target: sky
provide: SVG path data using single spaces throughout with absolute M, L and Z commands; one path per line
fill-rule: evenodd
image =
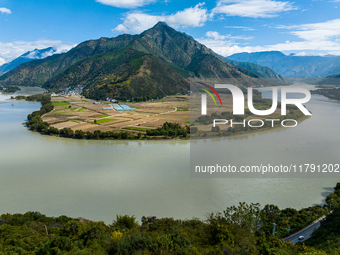
M 340 0 L 301 0 L 297 1 L 253 0 L 218 0 L 214 1 L 168 0 L 24 0 L 0 0 L 0 65 L 8 62 L 30 50 L 47 48 L 52 46 L 59 52 L 65 52 L 83 41 L 105 37 L 115 37 L 123 33 L 138 34 L 154 25 L 159 21 L 164 21 L 172 27 L 191 36 L 224 57 L 241 52 L 280 51 L 286 54 L 307 55 L 340 55 L 340 7 Z

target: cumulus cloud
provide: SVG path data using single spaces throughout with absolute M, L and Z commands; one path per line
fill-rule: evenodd
M 286 41 L 281 43 L 262 46 L 249 46 L 234 42 L 227 36 L 222 36 L 216 32 L 208 32 L 205 38 L 197 39 L 202 43 L 213 50 L 217 53 L 223 56 L 228 56 L 236 53 L 245 52 L 272 51 L 299 51 L 297 52 L 304 51 L 304 54 L 314 55 L 327 54 L 340 55 L 340 18 L 319 23 L 313 23 L 290 26 L 279 26 L 278 29 L 283 29 L 287 30 L 287 33 L 297 36 L 299 40 L 297 41 Z
M 269 0 L 219 0 L 216 7 L 212 10 L 212 14 L 219 13 L 225 14 L 229 16 L 236 16 L 258 18 L 269 18 L 277 16 L 281 12 L 289 11 L 298 9 L 292 3 L 288 2 L 277 1 Z
M 207 9 L 203 8 L 204 3 L 199 3 L 194 7 L 188 8 L 170 15 L 151 15 L 139 12 L 134 12 L 128 13 L 124 19 L 123 18 L 124 22 L 113 29 L 113 31 L 126 32 L 139 33 L 151 27 L 160 21 L 164 21 L 169 25 L 176 28 L 189 26 L 194 27 L 200 27 L 204 25 L 208 18 Z
M 334 19 L 336 20 L 331 20 L 324 22 L 318 23 L 306 24 L 290 26 L 278 26 L 277 28 L 292 30 L 290 33 L 297 36 L 302 39 L 306 40 L 307 41 L 315 41 L 313 42 L 322 41 L 327 41 L 333 38 L 339 37 L 340 33 L 340 19 Z
M 208 31 L 205 38 L 201 38 L 196 40 L 198 41 L 214 51 L 215 52 L 223 56 L 228 56 L 240 51 L 242 49 L 236 41 L 237 40 L 249 40 L 253 38 L 251 37 L 244 36 L 242 35 L 234 36 L 230 34 L 226 35 L 222 35 L 216 31 Z
M 2 7 L 0 7 L 0 11 L 1 13 L 10 14 L 12 13 L 10 9 Z
M 76 46 L 76 44 L 74 43 L 63 42 L 58 40 L 41 39 L 36 41 L 31 42 L 23 41 L 17 41 L 6 43 L 0 42 L 0 65 L 9 62 L 14 59 L 27 52 L 36 49 L 42 49 L 50 47 L 52 47 L 57 51 L 54 53 L 61 53 L 67 51 Z
M 155 0 L 95 0 L 98 2 L 103 4 L 112 6 L 122 8 L 134 8 L 142 6 L 155 2 Z
M 245 50 L 237 44 L 234 40 L 224 39 L 204 38 L 200 38 L 195 40 L 197 40 L 197 41 L 211 49 L 215 52 L 221 55 L 226 57 L 235 53 L 247 51 Z

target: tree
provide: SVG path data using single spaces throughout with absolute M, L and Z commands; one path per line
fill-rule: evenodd
M 65 137 L 72 138 L 74 135 L 74 131 L 72 129 L 68 128 L 63 128 L 60 132 L 60 134 L 64 135 Z
M 236 225 L 248 230 L 249 232 L 254 233 L 257 229 L 259 225 L 261 212 L 259 206 L 261 205 L 258 203 L 254 204 L 253 202 L 249 205 L 244 202 L 243 203 L 239 203 L 239 207 L 233 206 L 229 207 L 225 210 L 223 212 L 224 219 L 230 224 L 232 225 Z
M 198 132 L 198 128 L 196 127 L 191 127 L 190 129 L 190 133 L 193 133 L 194 134 Z
M 220 127 L 218 126 L 214 126 L 216 127 L 212 127 L 211 131 L 214 132 L 219 132 L 220 131 Z
M 271 204 L 267 204 L 261 211 L 263 218 L 270 222 L 275 223 L 276 221 L 280 216 L 281 211 L 280 210 L 278 206 Z
M 93 132 L 93 136 L 95 139 L 99 139 L 100 135 L 101 135 L 101 131 L 100 130 L 96 130 Z
M 128 229 L 132 229 L 138 227 L 138 223 L 134 215 L 133 216 L 123 215 L 125 216 L 120 215 L 116 215 L 116 220 L 113 221 L 112 226 L 117 229 L 123 229 L 127 228 Z
M 85 132 L 81 130 L 76 130 L 75 133 L 75 137 L 79 139 L 83 139 L 85 136 Z
M 338 208 L 339 206 L 340 199 L 336 194 L 332 193 L 330 194 L 326 197 L 326 200 L 325 200 L 330 210 L 335 209 L 333 208 Z

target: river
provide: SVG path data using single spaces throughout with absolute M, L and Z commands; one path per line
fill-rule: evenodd
M 190 141 L 114 141 L 74 140 L 42 135 L 30 131 L 22 125 L 28 113 L 40 108 L 40 103 L 4 100 L 10 96 L 0 94 L 0 175 L 0 197 L 1 213 L 23 213 L 27 211 L 38 211 L 49 216 L 66 215 L 72 217 L 83 217 L 93 220 L 111 223 L 116 214 L 135 215 L 138 221 L 143 216 L 172 217 L 182 219 L 196 217 L 203 219 L 208 213 L 220 211 L 239 202 L 258 202 L 263 206 L 267 204 L 276 204 L 281 208 L 292 207 L 297 209 L 323 203 L 325 198 L 332 190 L 338 179 L 330 178 L 190 178 Z M 227 139 L 238 142 L 240 148 L 256 139 L 264 143 L 269 142 L 273 139 L 272 134 L 279 132 L 284 133 L 291 132 L 292 137 L 299 137 L 305 128 L 316 123 L 331 121 L 340 114 L 340 104 L 331 101 L 322 96 L 314 95 L 307 106 L 314 114 L 294 129 L 265 132 L 255 135 L 245 135 Z M 310 128 L 303 140 L 304 146 L 314 146 L 315 141 L 322 147 L 323 153 L 332 157 L 339 155 L 340 147 L 339 138 L 333 137 L 339 131 L 338 127 L 323 125 L 319 128 Z M 291 140 L 281 139 L 282 147 L 280 157 L 288 159 L 301 154 L 301 146 L 290 146 Z M 310 147 L 308 154 L 312 157 L 319 157 L 320 149 Z M 239 152 L 239 162 L 245 158 Z

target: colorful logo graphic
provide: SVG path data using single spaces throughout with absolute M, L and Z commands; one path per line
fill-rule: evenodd
M 210 90 L 214 92 L 214 93 L 217 97 L 218 98 L 221 105 L 222 107 L 222 102 L 220 97 L 216 90 L 214 88 L 207 84 L 200 82 L 199 83 L 205 86 L 210 89 Z M 216 105 L 217 105 L 216 101 L 212 94 L 207 90 L 205 89 L 200 89 L 206 92 L 213 100 L 215 104 Z

